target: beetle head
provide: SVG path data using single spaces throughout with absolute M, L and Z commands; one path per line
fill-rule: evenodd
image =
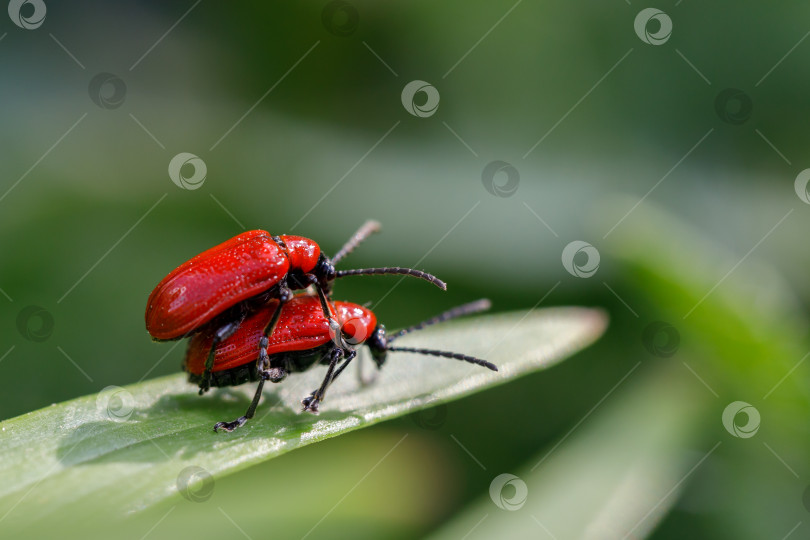
M 321 254 L 315 267 L 312 272 L 316 277 L 318 286 L 323 290 L 326 295 L 330 295 L 333 283 L 336 277 L 336 270 L 331 260 L 323 254 Z
M 365 342 L 371 353 L 373 360 L 379 369 L 386 361 L 388 351 L 387 346 L 387 339 L 385 325 L 379 324 L 374 330 L 370 337 Z

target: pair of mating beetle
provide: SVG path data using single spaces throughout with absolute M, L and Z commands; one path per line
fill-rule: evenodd
M 147 329 L 155 341 L 174 340 L 191 336 L 183 367 L 189 374 L 189 381 L 198 384 L 200 396 L 211 387 L 231 386 L 258 380 L 258 387 L 245 415 L 230 422 L 217 422 L 213 430 L 233 431 L 254 416 L 265 381 L 280 382 L 290 373 L 304 371 L 316 364 L 328 364 L 327 373 L 319 388 L 301 401 L 305 410 L 316 414 L 327 389 L 356 356 L 358 345 L 366 344 L 378 369 L 385 363 L 388 351 L 400 351 L 457 359 L 498 371 L 496 366 L 484 360 L 462 354 L 436 350 L 392 346 L 393 341 L 410 332 L 463 315 L 488 309 L 489 301 L 481 300 L 463 305 L 389 336 L 370 310 L 357 304 L 330 300 L 334 279 L 352 275 L 395 274 L 421 278 L 445 290 L 446 284 L 431 274 L 410 268 L 393 267 L 335 270 L 335 265 L 371 234 L 379 230 L 379 223 L 368 220 L 330 260 L 314 241 L 296 235 L 273 236 L 261 229 L 245 232 L 200 254 L 177 267 L 158 284 L 149 297 L 145 316 Z M 293 294 L 313 287 L 316 293 Z

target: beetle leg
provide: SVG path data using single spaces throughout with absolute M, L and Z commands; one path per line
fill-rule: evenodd
M 267 354 L 266 350 L 269 344 L 269 337 L 273 332 L 279 320 L 284 305 L 293 298 L 293 294 L 291 290 L 283 280 L 279 285 L 278 294 L 279 303 L 270 320 L 264 329 L 262 337 L 259 342 L 258 346 L 259 352 L 259 365 L 267 358 Z
M 338 348 L 344 349 L 348 350 L 347 345 L 343 339 L 339 322 L 333 317 L 330 311 L 328 301 L 324 292 L 320 286 L 316 284 L 315 286 L 320 302 L 324 317 L 327 320 L 333 340 Z
M 266 380 L 276 383 L 280 382 L 287 377 L 288 373 L 284 368 L 279 367 L 275 367 L 261 373 L 261 377 Z
M 329 387 L 333 383 L 355 357 L 358 353 L 354 350 L 349 350 L 347 354 L 344 350 L 345 357 L 344 361 L 336 370 L 334 374 L 333 374 L 329 383 Z M 321 398 L 323 401 L 323 396 Z
M 246 423 L 248 419 L 253 417 L 262 393 L 263 387 L 265 381 L 264 378 L 260 378 L 256 392 L 249 407 L 244 415 L 231 422 L 217 422 L 214 426 L 214 431 L 216 432 L 220 429 L 230 432 Z
M 270 368 L 270 360 L 265 346 L 265 347 L 260 347 L 259 354 L 259 359 L 256 366 L 258 375 L 261 379 L 270 381 L 274 383 L 280 382 L 286 378 L 289 372 L 282 367 L 274 367 Z M 260 346 L 262 343 L 260 340 Z
M 329 368 L 325 377 L 319 389 L 313 392 L 307 397 L 302 400 L 305 410 L 313 413 L 317 413 L 319 403 L 325 399 L 325 393 L 327 389 L 331 384 L 340 374 L 356 355 L 356 351 L 351 349 L 345 350 L 335 346 L 331 353 Z M 337 365 L 344 356 L 346 357 L 341 365 L 335 369 Z
M 248 419 L 253 417 L 262 393 L 264 383 L 267 379 L 273 382 L 278 382 L 287 376 L 287 372 L 281 368 L 269 368 L 269 359 L 265 353 L 264 358 L 259 361 L 257 368 L 259 375 L 259 384 L 249 407 L 244 415 L 231 422 L 219 422 L 215 424 L 214 429 L 215 432 L 221 429 L 230 432 L 246 423 Z
M 324 288 L 319 284 L 317 276 L 313 274 L 306 274 L 306 278 L 310 286 L 314 287 L 319 297 L 324 317 L 330 324 L 330 326 L 333 330 L 339 326 L 333 318 L 328 306 L 327 296 L 329 292 L 324 290 Z
M 303 399 L 304 410 L 314 413 L 318 413 L 318 406 L 319 402 L 322 398 L 335 370 L 336 366 L 344 354 L 344 350 L 342 348 L 334 346 L 330 353 L 330 359 L 327 373 L 320 387 L 309 396 Z
M 236 320 L 228 322 L 217 329 L 214 336 L 210 350 L 205 363 L 205 367 L 199 385 L 199 394 L 202 395 L 210 389 L 211 373 L 215 358 L 215 353 L 217 348 L 220 343 L 229 337 L 234 334 L 246 317 L 246 312 L 243 312 Z

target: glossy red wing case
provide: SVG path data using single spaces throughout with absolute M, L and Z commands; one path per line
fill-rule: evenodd
M 329 342 L 331 338 L 328 322 L 324 316 L 318 296 L 298 295 L 284 306 L 275 330 L 269 338 L 268 354 L 313 349 Z M 264 330 L 278 305 L 278 301 L 274 300 L 249 316 L 234 334 L 220 344 L 215 353 L 213 372 L 222 371 L 254 361 L 258 356 L 258 345 Z M 361 343 L 370 336 L 376 326 L 376 317 L 372 312 L 361 306 L 346 302 L 332 302 L 345 335 L 357 343 Z M 195 334 L 190 340 L 186 356 L 186 371 L 195 374 L 201 374 L 214 336 L 209 332 Z
M 153 291 L 148 300 L 145 316 L 147 330 L 154 338 L 162 340 L 176 339 L 199 327 L 234 305 L 271 288 L 286 275 L 290 267 L 289 260 L 267 231 L 253 230 L 241 234 L 198 255 L 179 266 L 164 278 Z

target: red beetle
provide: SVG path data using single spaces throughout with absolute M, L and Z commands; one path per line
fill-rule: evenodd
M 386 267 L 335 271 L 334 265 L 372 233 L 380 229 L 377 221 L 367 221 L 331 260 L 322 253 L 315 241 L 299 236 L 272 236 L 264 230 L 247 231 L 202 253 L 182 264 L 166 276 L 151 293 L 148 300 L 145 316 L 147 330 L 155 340 L 174 340 L 188 336 L 208 326 L 215 330 L 206 369 L 200 381 L 200 394 L 208 389 L 214 348 L 217 344 L 235 332 L 246 316 L 272 298 L 279 298 L 281 306 L 292 298 L 294 290 L 304 289 L 312 285 L 329 295 L 335 279 L 349 275 L 398 274 L 420 277 L 446 290 L 445 283 L 428 273 L 408 268 Z M 268 320 L 263 332 L 263 345 L 277 323 L 281 310 L 277 309 L 275 315 Z
M 490 305 L 489 300 L 481 300 L 458 307 L 428 320 L 388 336 L 384 326 L 377 324 L 376 316 L 366 307 L 347 302 L 331 302 L 329 307 L 324 295 L 298 295 L 282 306 L 278 325 L 256 360 L 256 344 L 262 337 L 263 329 L 278 310 L 278 300 L 273 299 L 247 317 L 236 332 L 215 346 L 211 384 L 218 387 L 238 385 L 251 381 L 259 381 L 257 390 L 245 415 L 231 422 L 218 422 L 213 429 L 230 431 L 241 426 L 254 415 L 265 381 L 280 382 L 290 373 L 304 371 L 316 364 L 328 364 L 327 373 L 320 387 L 303 400 L 304 410 L 316 413 L 328 387 L 344 370 L 356 355 L 356 347 L 363 344 L 367 345 L 378 368 L 384 364 L 390 351 L 400 351 L 452 358 L 472 363 L 497 371 L 497 367 L 490 362 L 462 354 L 435 350 L 390 346 L 393 341 L 410 332 L 463 315 L 486 310 Z M 212 330 L 195 334 L 189 342 L 184 367 L 189 374 L 189 381 L 196 384 L 202 379 L 209 351 L 214 344 L 215 334 Z M 326 309 L 331 312 L 328 318 L 323 314 Z

